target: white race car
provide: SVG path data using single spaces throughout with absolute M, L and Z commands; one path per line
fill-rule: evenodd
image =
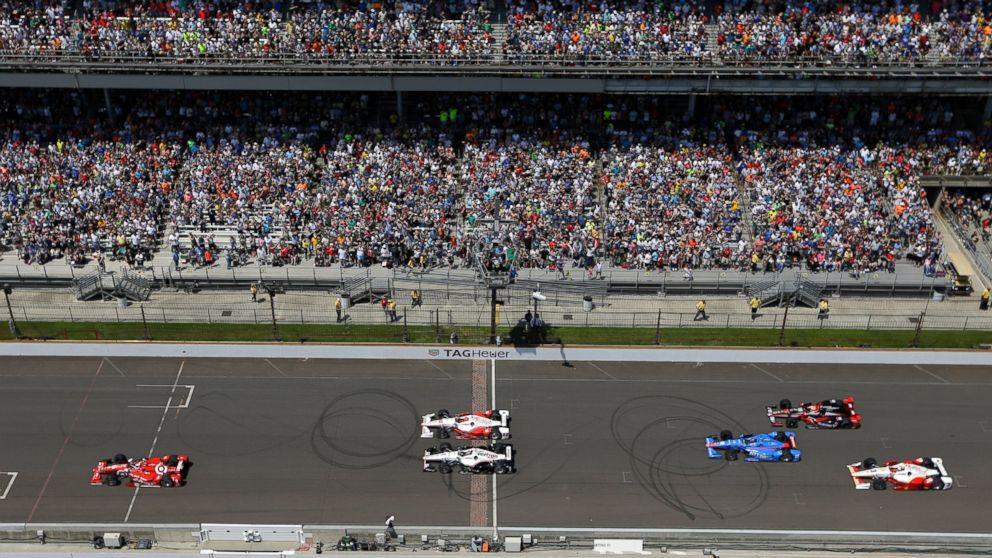
M 857 489 L 865 490 L 869 489 L 884 490 L 891 483 L 893 490 L 949 490 L 953 485 L 953 479 L 949 476 L 940 457 L 922 457 L 916 459 L 901 461 L 887 461 L 880 464 L 873 458 L 849 465 L 848 468 Z
M 453 435 L 459 439 L 489 439 L 496 440 L 510 438 L 510 430 L 508 426 L 510 419 L 510 414 L 508 410 L 492 410 L 452 415 L 447 409 L 441 409 L 435 413 L 422 416 L 422 438 L 447 438 Z
M 423 472 L 439 472 L 443 474 L 451 473 L 455 467 L 459 467 L 462 474 L 506 474 L 515 472 L 514 466 L 513 447 L 509 445 L 497 444 L 487 447 L 471 447 L 465 446 L 453 448 L 448 444 L 442 444 L 438 447 L 426 449 L 423 458 Z

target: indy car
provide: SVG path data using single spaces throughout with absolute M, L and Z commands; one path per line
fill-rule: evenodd
M 922 457 L 903 461 L 887 461 L 880 464 L 873 458 L 849 465 L 848 469 L 854 482 L 856 489 L 863 490 L 871 489 L 878 490 L 885 490 L 891 483 L 893 490 L 947 490 L 953 487 L 953 479 L 949 476 L 940 457 Z
M 804 403 L 794 408 L 790 400 L 784 399 L 780 401 L 778 408 L 771 406 L 766 407 L 767 415 L 772 426 L 779 427 L 796 428 L 800 422 L 806 423 L 806 429 L 856 429 L 861 427 L 861 416 L 854 410 L 854 399 L 852 395 L 844 399 L 835 399 L 825 400 L 818 403 Z
M 496 440 L 510 438 L 510 430 L 508 426 L 510 419 L 510 413 L 506 410 L 492 410 L 469 413 L 460 413 L 453 416 L 447 409 L 441 409 L 435 413 L 422 416 L 422 438 L 449 438 L 452 434 L 458 439 L 489 439 Z
M 423 472 L 439 472 L 443 474 L 451 473 L 457 466 L 461 474 L 506 474 L 515 472 L 514 465 L 513 449 L 511 445 L 496 444 L 486 447 L 473 447 L 463 446 L 455 448 L 448 444 L 442 444 L 438 447 L 433 447 L 426 450 L 423 457 Z
M 160 457 L 140 458 L 129 459 L 123 454 L 117 454 L 112 458 L 101 460 L 92 470 L 90 485 L 116 486 L 122 484 L 133 487 L 163 487 L 168 488 L 184 486 L 189 469 L 192 465 L 187 455 L 181 454 L 173 454 Z
M 721 432 L 719 436 L 706 437 L 707 456 L 711 459 L 725 459 L 729 461 L 736 461 L 741 453 L 745 454 L 744 461 L 755 462 L 792 462 L 801 460 L 801 451 L 796 447 L 795 432 L 774 432 L 762 434 L 744 434 L 735 438 L 730 431 L 725 430 Z

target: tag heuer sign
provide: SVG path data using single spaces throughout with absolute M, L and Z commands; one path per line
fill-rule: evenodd
M 429 356 L 430 356 L 434 357 L 439 356 L 440 352 L 439 349 L 429 349 Z

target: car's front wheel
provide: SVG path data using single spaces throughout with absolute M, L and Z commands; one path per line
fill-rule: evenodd
M 887 488 L 887 484 L 886 480 L 882 479 L 873 479 L 871 483 L 872 489 L 877 490 L 884 490 Z
M 738 454 L 737 450 L 729 450 L 725 452 L 724 456 L 725 460 L 730 461 L 734 461 L 738 460 Z
M 785 422 L 786 427 L 789 428 L 796 428 L 798 425 L 798 421 L 795 419 L 787 419 Z

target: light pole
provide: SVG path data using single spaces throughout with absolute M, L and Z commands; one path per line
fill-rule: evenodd
M 270 283 L 264 283 L 263 287 L 267 293 L 269 298 L 272 323 L 272 335 L 274 341 L 280 341 L 274 304 L 275 295 L 284 292 L 278 285 Z
M 15 339 L 20 337 L 12 310 L 12 308 L 9 297 L 12 292 L 12 287 L 8 284 L 3 284 L 3 291 L 9 315 L 9 326 L 11 334 Z

